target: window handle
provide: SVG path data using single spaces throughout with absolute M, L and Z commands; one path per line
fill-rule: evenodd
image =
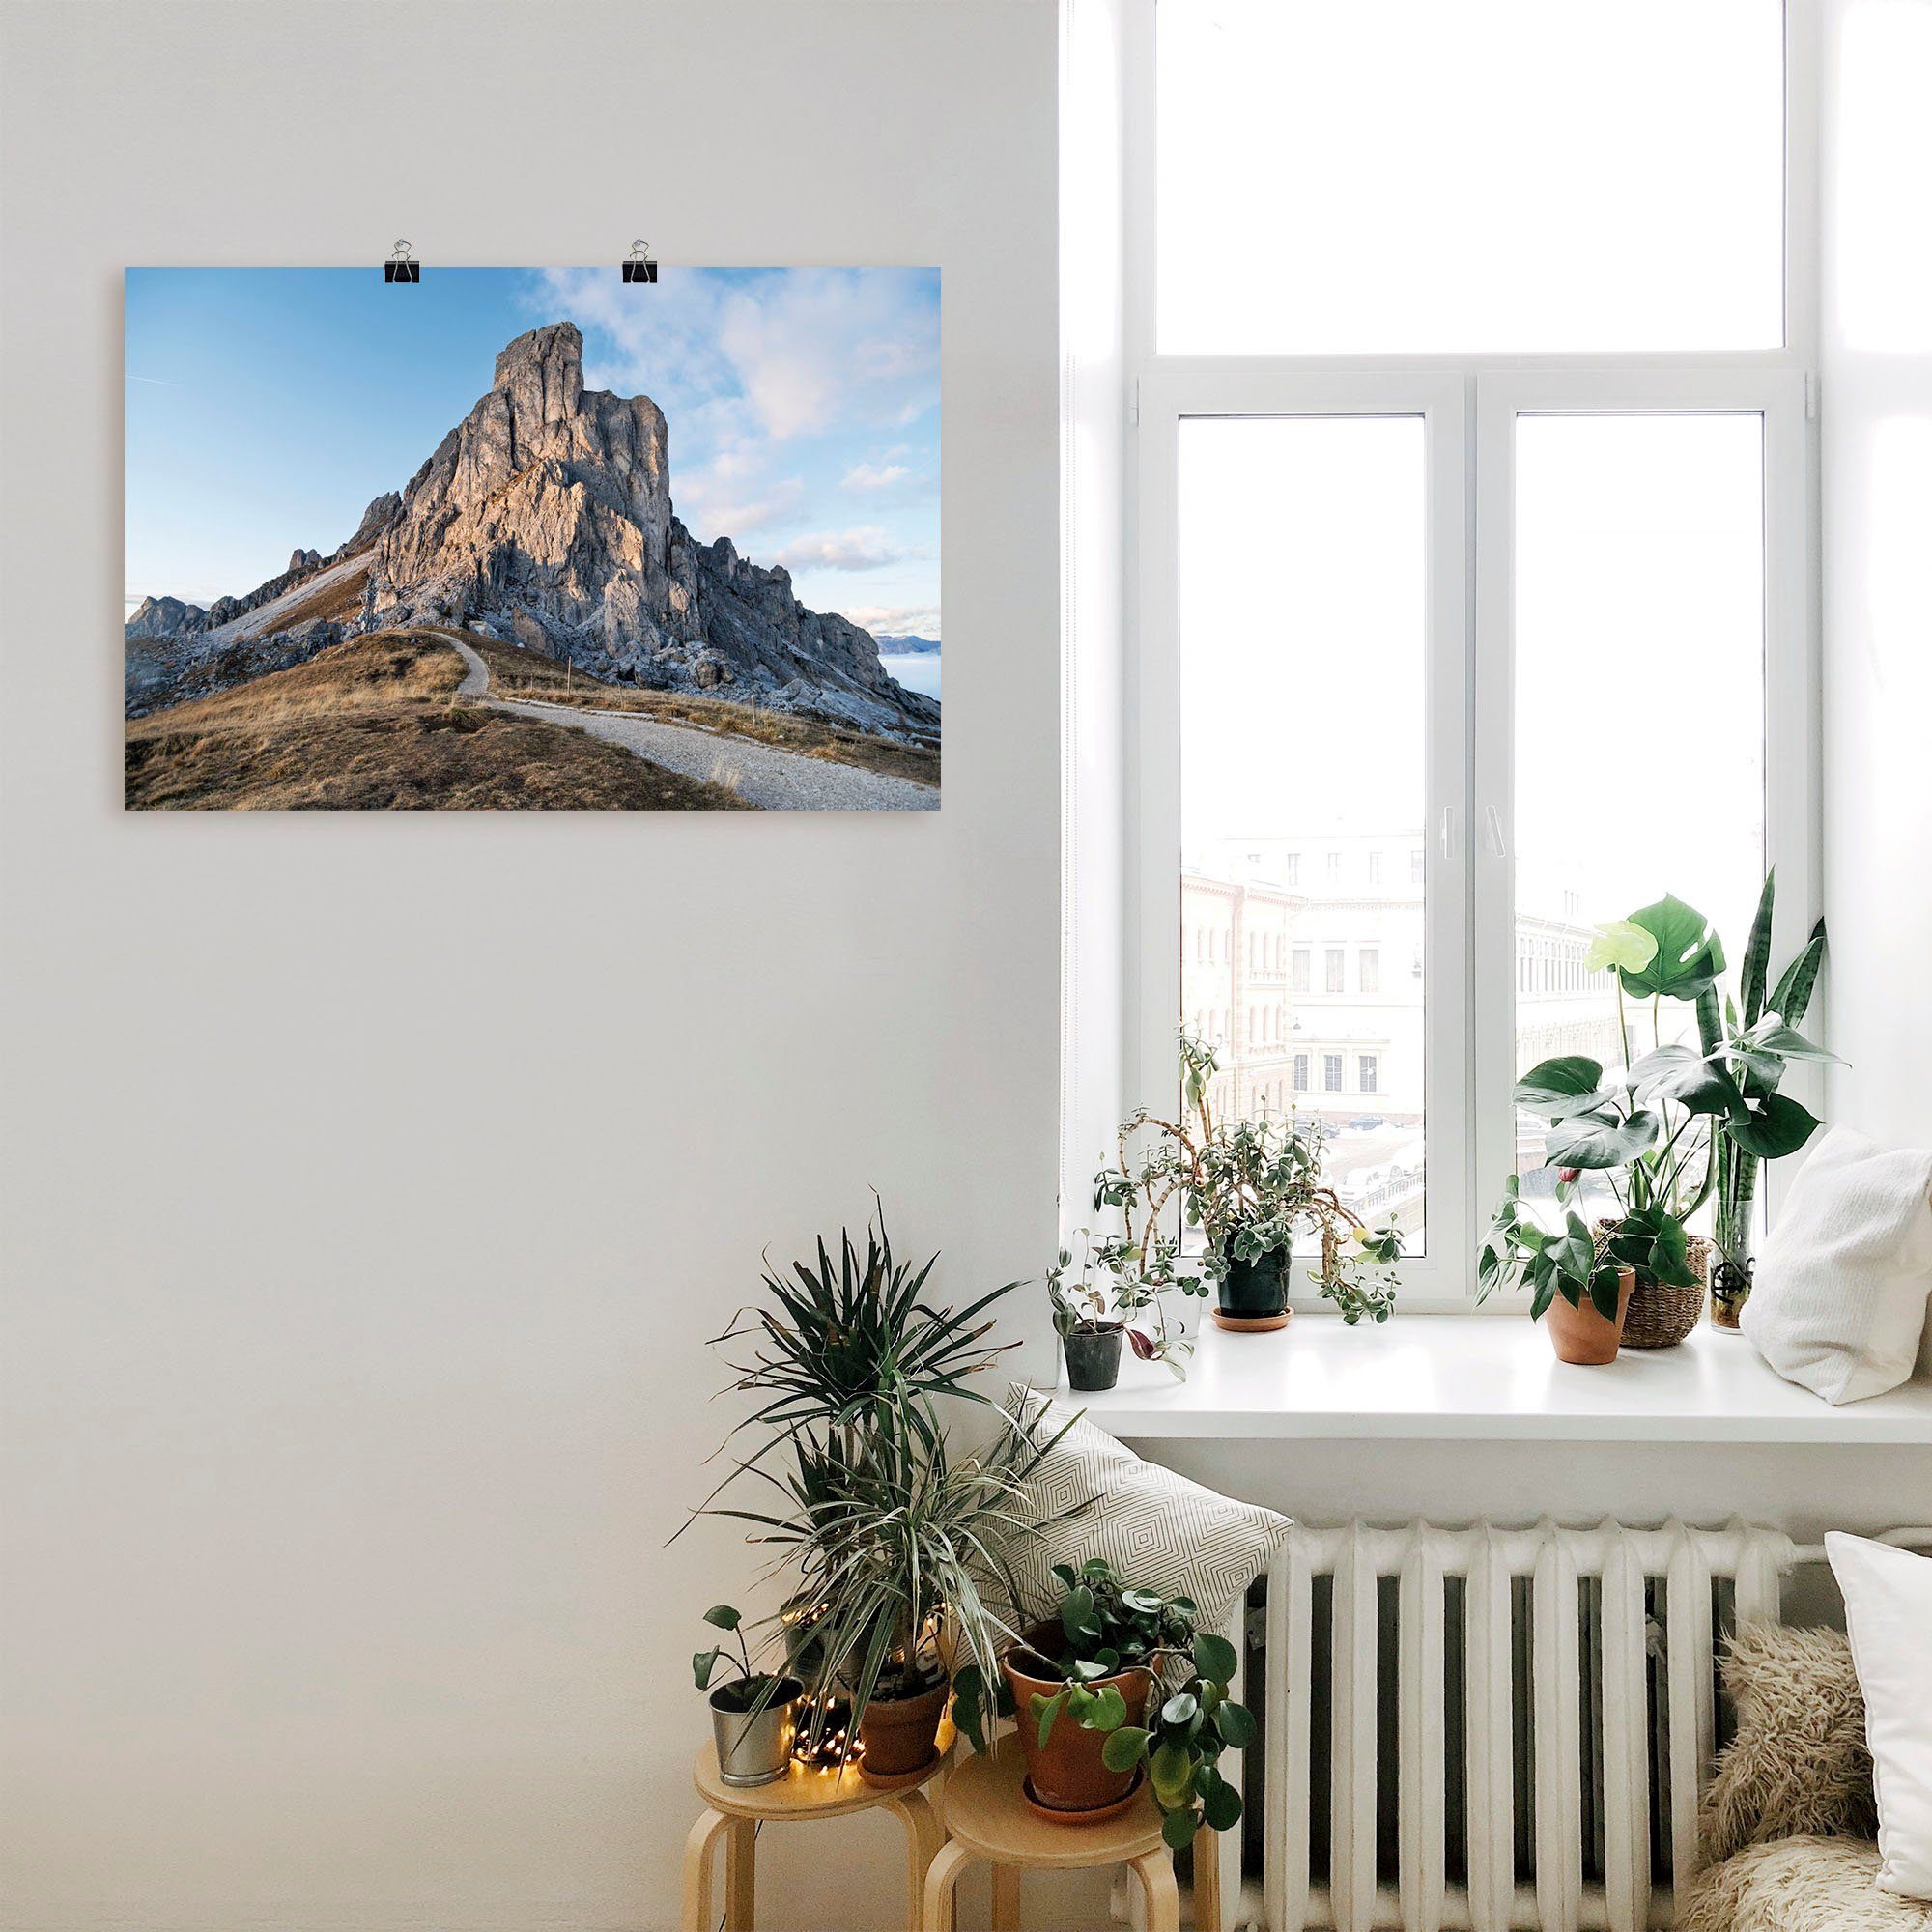
M 1445 805 L 1440 810 L 1438 838 L 1439 849 L 1444 861 L 1453 861 L 1456 855 L 1456 824 L 1455 808 Z
M 1485 808 L 1485 824 L 1489 848 L 1493 855 L 1499 858 L 1506 856 L 1507 848 L 1499 809 L 1492 803 Z

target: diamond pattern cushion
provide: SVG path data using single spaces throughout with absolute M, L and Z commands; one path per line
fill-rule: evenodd
M 1090 1496 L 1096 1499 L 1067 1521 L 1048 1523 L 1037 1535 L 1016 1533 L 1006 1539 L 1003 1553 L 1016 1575 L 1023 1614 L 1031 1620 L 1048 1613 L 1060 1588 L 1050 1572 L 1057 1562 L 1077 1566 L 1094 1555 L 1108 1560 L 1124 1581 L 1167 1595 L 1193 1598 L 1202 1630 L 1222 1631 L 1288 1535 L 1291 1520 L 1267 1509 L 1231 1499 L 1137 1456 L 1068 1406 L 1022 1384 L 1013 1384 L 1007 1411 L 1041 1442 L 1072 1423 L 1029 1480 L 1036 1525 Z

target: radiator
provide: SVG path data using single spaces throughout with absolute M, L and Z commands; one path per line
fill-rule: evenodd
M 1632 1932 L 1671 1922 L 1670 1881 L 1695 1868 L 1695 1805 L 1719 1739 L 1713 1637 L 1733 1619 L 1777 1614 L 1780 1577 L 1793 1558 L 1788 1538 L 1741 1523 L 1705 1531 L 1673 1520 L 1657 1529 L 1556 1527 L 1295 1527 L 1267 1576 L 1263 1641 L 1261 1864 L 1268 1932 L 1542 1928 L 1542 1932 Z

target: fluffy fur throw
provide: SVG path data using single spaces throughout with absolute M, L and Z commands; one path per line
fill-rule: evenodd
M 1750 1846 L 1695 1877 L 1680 1904 L 1676 1932 L 1932 1932 L 1932 1907 L 1876 1889 L 1878 1856 L 1875 1844 L 1843 1837 L 1796 1836 Z
M 1736 1711 L 1737 1732 L 1719 1756 L 1716 1775 L 1700 1807 L 1699 1827 L 1705 1863 L 1714 1866 L 1745 1847 L 1804 1835 L 1873 1839 L 1877 1833 L 1871 1760 L 1864 1742 L 1864 1708 L 1849 1646 L 1841 1633 L 1795 1629 L 1773 1623 L 1750 1623 L 1740 1628 L 1727 1646 L 1721 1673 Z

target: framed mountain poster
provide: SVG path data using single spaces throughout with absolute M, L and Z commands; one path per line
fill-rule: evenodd
M 126 804 L 129 810 L 932 810 L 941 799 L 940 276 L 936 268 L 663 269 L 657 284 L 628 283 L 609 269 L 436 269 L 412 285 L 385 285 L 380 269 L 128 269 L 126 279 Z

